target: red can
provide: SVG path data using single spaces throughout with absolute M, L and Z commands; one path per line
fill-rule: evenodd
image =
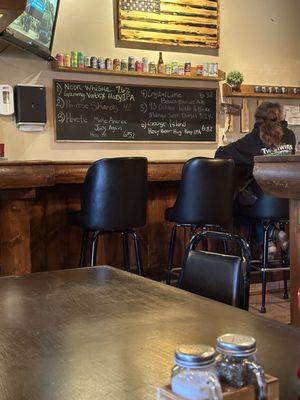
M 191 62 L 186 62 L 184 66 L 184 69 L 185 75 L 190 75 L 191 73 Z
M 64 54 L 60 53 L 59 52 L 56 56 L 57 64 L 59 67 L 63 67 L 64 65 Z
M 135 71 L 138 72 L 142 72 L 143 70 L 143 65 L 142 61 L 138 60 L 135 62 Z

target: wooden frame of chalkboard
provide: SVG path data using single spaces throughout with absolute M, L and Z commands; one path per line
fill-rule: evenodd
M 219 93 L 217 88 L 201 88 L 143 85 L 86 81 L 66 80 L 53 80 L 54 122 L 56 137 L 56 142 L 90 142 L 153 143 L 216 143 L 218 134 L 217 130 L 218 122 L 217 114 Z M 113 115 L 118 115 L 117 119 Z

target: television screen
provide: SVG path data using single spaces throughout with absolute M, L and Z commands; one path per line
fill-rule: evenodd
M 59 4 L 59 0 L 27 0 L 26 10 L 13 22 L 9 26 L 2 34 L 2 38 L 8 42 L 16 45 L 30 51 L 47 59 L 51 59 L 51 51 Z

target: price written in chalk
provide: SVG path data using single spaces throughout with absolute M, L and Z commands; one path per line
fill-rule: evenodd
M 64 81 L 54 81 L 56 132 L 57 140 L 66 140 L 141 141 L 215 141 L 216 135 L 216 89 L 195 89 L 144 87 L 115 84 L 107 84 L 88 82 Z

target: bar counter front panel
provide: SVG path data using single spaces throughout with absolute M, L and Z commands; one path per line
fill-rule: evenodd
M 69 214 L 80 209 L 80 194 L 85 175 L 92 161 L 66 162 L 39 161 L 9 162 L 1 162 L 0 169 L 0 213 L 1 217 L 0 252 L 1 275 L 20 275 L 28 273 L 76 267 L 79 262 L 81 237 L 82 231 L 79 227 L 71 226 L 69 222 Z M 182 171 L 183 161 L 166 161 L 164 162 L 149 162 L 148 171 L 148 208 L 147 225 L 140 230 L 143 260 L 146 276 L 150 277 L 163 278 L 167 263 L 168 245 L 172 225 L 164 220 L 165 209 L 173 205 L 176 198 Z M 122 243 L 119 234 L 106 235 L 99 240 L 98 265 L 109 264 L 123 269 Z M 175 263 L 179 263 L 182 256 L 182 246 L 176 246 Z M 183 231 L 177 240 L 183 242 L 187 239 Z

